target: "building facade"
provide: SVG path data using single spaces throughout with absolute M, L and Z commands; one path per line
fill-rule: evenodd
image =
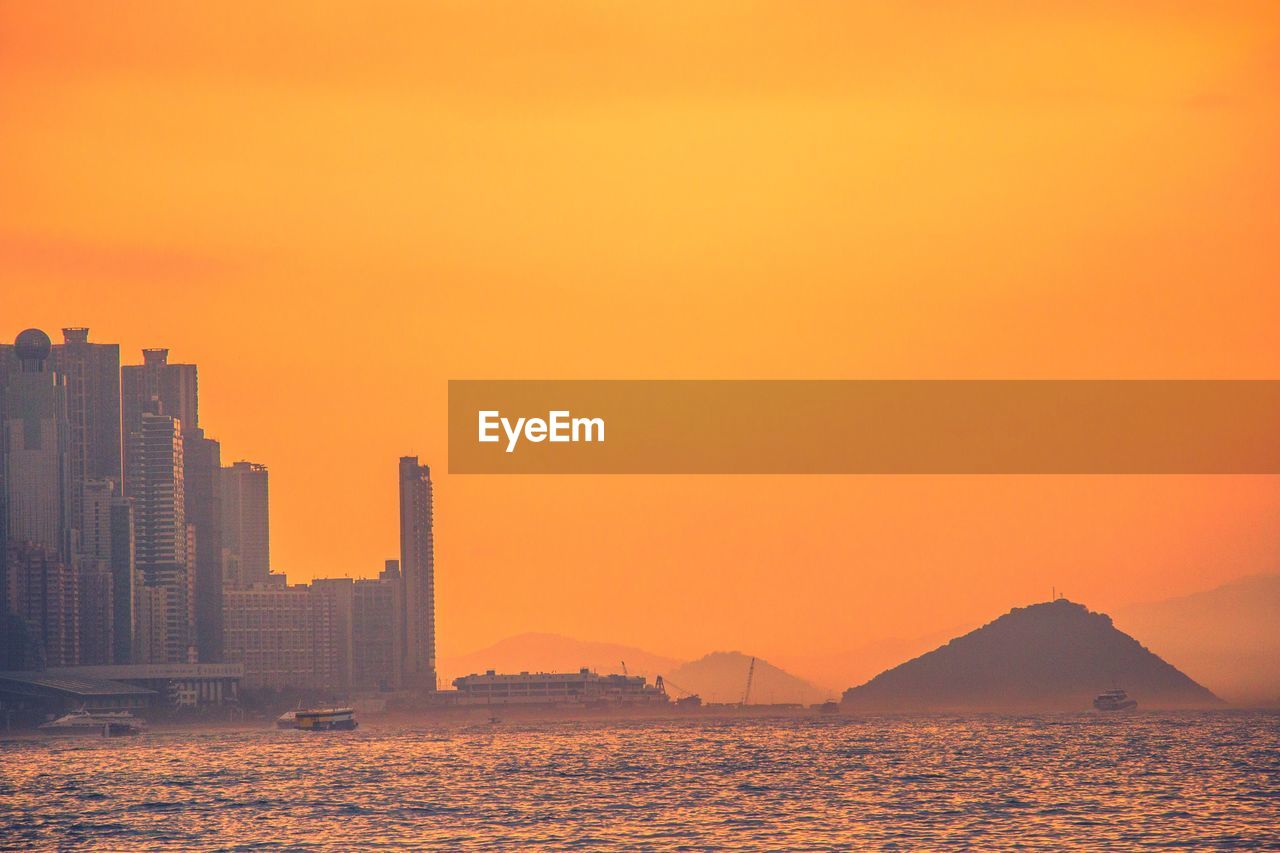
M 0 601 L 23 635 L 23 656 L 49 666 L 78 662 L 80 653 L 78 579 L 75 552 L 78 541 L 71 497 L 72 474 L 68 449 L 72 433 L 67 416 L 66 383 L 53 365 L 51 340 L 41 330 L 29 329 L 19 334 L 13 345 L 0 351 L 0 510 Z
M 473 674 L 455 679 L 453 683 L 457 690 L 456 703 L 462 705 L 594 705 L 663 706 L 670 700 L 658 686 L 648 684 L 644 676 L 599 675 L 584 668 L 575 673 L 539 673 L 499 674 L 491 670 L 483 674 Z
M 335 689 L 342 687 L 340 674 L 336 606 L 335 597 L 302 585 L 265 583 L 224 589 L 224 653 L 227 660 L 244 665 L 244 687 L 276 689 L 298 688 Z
M 120 664 L 132 661 L 136 615 L 137 581 L 134 558 L 133 504 L 121 495 L 117 482 L 107 479 L 90 479 L 81 486 L 80 563 L 82 582 L 93 586 L 93 596 L 87 590 L 81 594 L 82 662 L 86 664 Z M 84 626 L 106 625 L 107 635 L 86 631 Z M 109 617 L 102 613 L 103 606 L 109 608 Z
M 269 476 L 266 465 L 240 460 L 221 469 L 222 554 L 224 583 L 233 586 L 246 586 L 267 582 L 270 571 Z
M 358 580 L 354 583 L 351 620 L 352 626 L 353 689 L 386 691 L 398 689 L 401 685 L 402 666 L 397 638 L 401 636 L 400 623 L 402 616 L 402 581 L 397 560 L 388 560 L 379 578 Z
M 124 458 L 125 495 L 132 497 L 135 487 L 129 471 L 137 469 L 131 458 L 137 447 L 143 424 L 143 414 L 166 415 L 178 420 L 180 433 L 198 428 L 198 372 L 195 364 L 169 364 L 167 348 L 143 349 L 144 364 L 140 365 L 128 365 L 121 368 L 121 400 L 122 438 Z
M 401 633 L 402 663 L 402 683 L 405 687 L 434 690 L 436 686 L 435 612 L 434 603 L 433 495 L 429 467 L 418 463 L 418 457 L 401 457 L 399 464 L 400 525 L 400 564 L 403 588 Z
M 206 436 L 201 428 L 195 428 L 183 432 L 183 477 L 186 520 L 194 531 L 194 547 L 188 556 L 193 579 L 197 659 L 203 662 L 215 662 L 222 659 L 222 594 L 223 580 L 222 557 L 222 511 L 220 443 Z
M 138 583 L 135 663 L 168 663 L 191 662 L 195 659 L 195 637 L 194 584 L 188 561 L 195 534 L 186 521 L 183 446 L 179 421 L 173 416 L 143 413 L 139 429 L 133 433 L 126 480 L 131 482 L 135 529 L 135 561 Z
M 78 580 L 75 570 L 54 551 L 36 543 L 11 541 L 5 550 L 6 578 L 5 596 L 7 609 L 25 622 L 26 635 L 38 645 L 31 655 L 39 666 L 57 666 L 72 665 L 79 662 L 79 615 Z
M 64 377 L 66 385 L 67 413 L 70 430 L 68 448 L 72 480 L 73 513 L 79 518 L 80 484 L 88 480 L 110 480 L 119 484 L 122 480 L 122 457 L 120 391 L 120 353 L 118 344 L 92 343 L 88 341 L 89 329 L 81 327 L 63 328 L 63 343 L 52 346 L 52 359 L 55 370 Z
M 6 536 L 9 540 L 39 545 L 65 559 L 73 555 L 72 530 L 71 470 L 69 453 L 70 427 L 67 414 L 65 382 L 54 368 L 50 357 L 52 346 L 48 336 L 35 328 L 19 334 L 12 351 L 15 359 L 3 388 L 3 470 Z

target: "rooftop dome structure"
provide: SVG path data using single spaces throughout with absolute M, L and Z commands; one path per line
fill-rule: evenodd
M 15 340 L 15 354 L 22 362 L 33 361 L 40 362 L 50 356 L 52 344 L 50 337 L 40 329 L 30 328 L 19 333 Z

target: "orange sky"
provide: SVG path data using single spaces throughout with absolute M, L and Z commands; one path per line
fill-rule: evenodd
M 449 477 L 444 469 L 447 378 L 1280 378 L 1280 5 L 1266 3 L 704 3 L 388 4 L 0 3 L 0 333 L 83 324 L 128 352 L 155 345 L 200 365 L 202 425 L 223 443 L 224 459 L 248 458 L 271 466 L 273 562 L 292 577 L 373 574 L 396 550 L 395 457 L 415 452 L 436 466 L 439 645 L 445 657 L 527 629 L 636 644 L 677 657 L 736 647 L 839 683 L 837 658 L 872 641 L 966 628 L 1057 587 L 1097 608 L 1188 592 L 1280 564 L 1280 479 L 1266 478 Z

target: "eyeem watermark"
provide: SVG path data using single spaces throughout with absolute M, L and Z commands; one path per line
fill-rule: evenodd
M 449 472 L 463 474 L 1280 474 L 1280 381 L 1270 380 L 533 380 L 451 380 L 449 384 Z
M 513 453 L 522 437 L 533 444 L 548 441 L 554 443 L 603 442 L 605 438 L 605 424 L 602 418 L 573 417 L 568 410 L 549 410 L 547 419 L 519 417 L 513 422 L 496 410 L 483 410 L 478 412 L 478 441 L 482 443 L 498 443 L 501 439 L 499 429 L 506 439 L 505 453 Z

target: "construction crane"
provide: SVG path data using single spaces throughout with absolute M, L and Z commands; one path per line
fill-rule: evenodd
M 695 708 L 701 706 L 702 701 L 699 695 L 663 677 L 662 675 L 657 675 L 655 679 L 655 687 L 664 694 L 668 693 L 666 687 L 669 685 L 685 695 L 675 700 L 677 707 L 686 708 Z
M 667 685 L 684 694 L 691 696 L 697 695 L 696 693 L 676 683 L 668 678 L 658 675 L 654 684 L 664 692 Z
M 748 704 L 752 688 L 756 659 L 753 655 L 750 662 L 744 693 L 741 701 L 740 706 L 744 707 Z

